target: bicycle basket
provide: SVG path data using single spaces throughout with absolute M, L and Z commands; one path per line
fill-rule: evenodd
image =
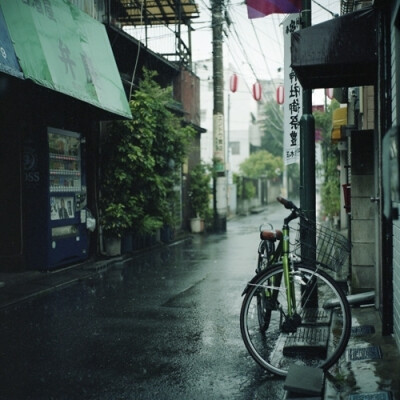
M 348 239 L 340 233 L 329 228 L 321 224 L 307 221 L 301 219 L 299 225 L 296 236 L 294 254 L 300 257 L 303 263 L 313 266 L 315 261 L 324 267 L 335 272 L 339 272 L 346 260 L 351 250 L 351 245 Z M 300 233 L 307 239 L 301 242 L 300 237 Z

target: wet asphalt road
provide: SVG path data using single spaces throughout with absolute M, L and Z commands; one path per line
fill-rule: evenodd
M 239 316 L 243 290 L 247 281 L 253 276 L 257 258 L 258 224 L 269 219 L 278 228 L 285 213 L 281 206 L 273 204 L 262 213 L 229 221 L 226 233 L 217 235 L 196 235 L 192 238 L 157 251 L 147 252 L 120 267 L 114 267 L 95 278 L 87 280 L 0 312 L 1 323 L 0 328 L 0 399 L 44 399 L 97 399 L 172 399 L 280 399 L 284 398 L 283 379 L 272 376 L 258 367 L 248 354 L 240 337 Z

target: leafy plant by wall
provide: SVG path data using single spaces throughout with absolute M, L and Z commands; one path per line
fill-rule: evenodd
M 237 174 L 233 174 L 233 182 L 236 184 L 237 188 L 237 196 L 243 200 L 247 200 L 251 199 L 255 197 L 257 192 L 256 186 L 256 179 L 246 178 Z
M 325 171 L 324 176 L 324 181 L 321 188 L 321 195 L 322 209 L 325 215 L 330 216 L 336 216 L 340 214 L 340 181 L 339 172 L 337 168 L 338 162 L 337 158 L 334 154 L 333 156 L 325 161 L 324 166 Z
M 331 142 L 332 117 L 333 111 L 341 105 L 334 99 L 327 105 L 326 112 L 317 111 L 313 113 L 315 120 L 315 127 L 320 130 L 321 134 L 322 164 L 317 167 L 320 172 L 322 177 L 321 194 L 321 204 L 323 213 L 328 216 L 335 216 L 340 214 L 340 179 L 339 172 L 337 168 L 339 164 L 337 145 Z
M 205 219 L 210 218 L 211 211 L 209 206 L 210 200 L 210 189 L 211 175 L 210 168 L 206 165 L 201 163 L 195 166 L 191 171 L 189 175 L 189 198 L 191 203 L 191 207 L 193 211 L 193 217 L 199 217 Z
M 154 80 L 155 72 L 145 71 L 144 78 L 132 96 L 130 104 L 133 119 L 129 120 L 112 122 L 102 147 L 101 195 L 100 204 L 101 211 L 100 222 L 106 235 L 122 236 L 126 232 L 150 233 L 166 224 L 174 225 L 173 201 L 176 194 L 173 186 L 179 181 L 181 166 L 187 153 L 189 143 L 195 132 L 190 126 L 183 126 L 182 119 L 170 110 L 174 104 L 171 88 L 161 88 Z

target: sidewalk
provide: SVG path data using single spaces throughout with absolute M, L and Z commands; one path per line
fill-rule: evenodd
M 47 293 L 59 288 L 65 287 L 78 281 L 86 279 L 90 277 L 127 260 L 126 257 L 121 256 L 98 261 L 93 260 L 52 271 L 34 271 L 10 272 L 0 272 L 0 309 L 6 308 L 19 303 Z
M 337 366 L 333 367 L 326 376 L 325 385 L 325 394 L 324 399 L 329 400 L 337 399 L 360 400 L 395 400 L 400 399 L 400 355 L 393 336 L 381 336 L 381 322 L 379 313 L 374 306 L 352 308 L 352 334 L 346 350 Z
M 159 242 L 158 244 L 135 251 L 135 252 L 113 257 L 107 257 L 97 260 L 89 259 L 84 262 L 48 271 L 38 271 L 30 270 L 14 272 L 0 272 L 0 309 L 8 307 L 18 303 L 47 293 L 58 288 L 64 287 L 79 281 L 86 279 L 91 276 L 99 274 L 115 266 L 122 266 L 133 258 L 151 250 L 159 246 L 167 246 L 172 244 L 172 242 L 167 244 Z M 183 240 L 186 240 L 187 236 L 178 235 L 174 242 L 178 243 Z

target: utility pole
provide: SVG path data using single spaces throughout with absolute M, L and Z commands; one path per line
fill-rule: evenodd
M 223 232 L 226 231 L 227 203 L 227 184 L 225 166 L 225 142 L 224 119 L 224 87 L 223 64 L 223 24 L 224 20 L 223 7 L 223 0 L 211 0 L 212 20 L 212 37 L 213 59 L 213 152 L 214 174 L 213 182 L 214 192 L 214 230 Z

